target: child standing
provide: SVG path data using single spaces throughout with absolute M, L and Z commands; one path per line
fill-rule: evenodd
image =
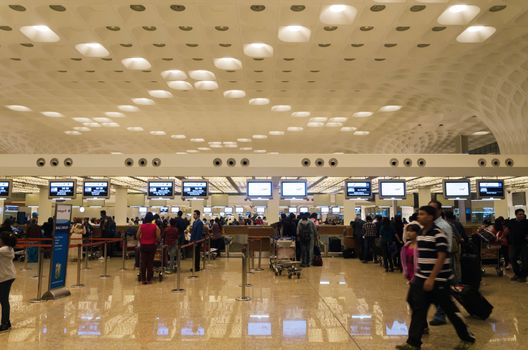
M 401 260 L 403 271 L 404 276 L 409 283 L 413 280 L 416 267 L 416 251 L 417 237 L 421 231 L 421 227 L 416 224 L 410 224 L 406 226 L 404 234 L 406 242 L 404 246 L 401 250 Z

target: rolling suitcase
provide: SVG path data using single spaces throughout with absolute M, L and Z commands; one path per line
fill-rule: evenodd
M 338 237 L 329 237 L 329 252 L 342 252 L 342 248 L 341 241 Z
M 478 317 L 479 319 L 486 320 L 490 315 L 494 307 L 481 295 L 479 291 L 467 285 L 463 285 L 462 287 L 452 287 L 452 293 L 454 297 L 466 310 L 471 316 Z
M 461 274 L 462 284 L 470 286 L 477 291 L 478 291 L 480 287 L 481 277 L 481 266 L 480 257 L 475 254 L 462 254 L 460 261 L 461 267 Z

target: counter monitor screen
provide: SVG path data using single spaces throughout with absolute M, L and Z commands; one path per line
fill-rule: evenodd
M 265 209 L 267 208 L 263 207 L 256 207 L 256 210 L 257 214 L 263 214 L 265 213 Z
M 230 215 L 233 213 L 233 208 L 231 207 L 227 207 L 224 209 L 224 213 Z
M 339 214 L 340 212 L 340 207 L 333 207 L 332 209 L 332 213 L 335 214 Z
M 0 180 L 0 198 L 5 198 L 9 197 L 11 193 L 12 183 L 10 180 Z
M 182 181 L 182 196 L 184 199 L 197 198 L 208 198 L 208 181 Z
M 321 207 L 321 214 L 328 214 L 329 212 L 329 207 L 324 206 L 326 207 Z
M 299 210 L 300 213 L 307 213 L 309 212 L 309 208 L 307 207 L 300 207 Z
M 301 199 L 306 197 L 307 193 L 307 181 L 282 181 L 281 184 L 281 196 L 284 198 L 296 198 Z
M 235 210 L 235 211 L 237 214 L 241 214 L 244 213 L 244 208 L 240 207 L 236 207 Z
M 443 184 L 444 196 L 447 199 L 466 199 L 470 198 L 471 194 L 471 189 L 470 180 L 444 180 Z
M 352 181 L 345 181 L 345 194 L 347 199 L 352 198 L 359 198 L 363 199 L 370 198 L 372 193 L 371 192 L 371 181 L 367 180 L 356 180 Z
M 75 198 L 76 194 L 76 180 L 49 180 L 49 199 L 60 198 L 70 199 Z
M 290 207 L 289 209 L 288 207 L 288 212 L 291 213 L 292 213 L 296 214 L 297 212 L 297 208 L 295 207 Z
M 379 180 L 379 195 L 381 199 L 394 199 L 392 200 L 401 199 L 406 199 L 406 184 L 405 180 Z
M 174 197 L 174 181 L 168 180 L 161 180 L 157 181 L 148 181 L 148 189 L 147 198 L 165 198 L 170 199 Z
M 109 182 L 106 180 L 96 180 L 92 181 L 84 181 L 83 186 L 83 198 L 109 198 L 110 193 L 109 190 Z
M 477 185 L 478 197 L 481 199 L 502 199 L 505 197 L 504 188 L 504 180 L 478 180 Z
M 212 212 L 212 208 L 210 207 L 204 207 L 203 211 L 205 215 L 206 214 L 211 214 Z
M 247 181 L 247 197 L 251 198 L 255 198 L 272 199 L 272 181 L 255 181 L 249 180 L 251 181 Z

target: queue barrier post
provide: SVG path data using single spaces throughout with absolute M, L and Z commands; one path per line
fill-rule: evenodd
M 82 250 L 82 244 L 78 244 L 77 248 L 78 252 L 77 265 L 77 277 L 76 284 L 71 286 L 73 288 L 80 288 L 84 287 L 84 284 L 81 283 L 81 270 Z
M 241 289 L 241 297 L 236 298 L 237 301 L 250 301 L 251 297 L 247 296 L 246 293 L 246 287 L 248 286 L 247 279 L 247 267 L 248 265 L 246 261 L 247 259 L 247 250 L 245 246 L 243 249 L 242 247 L 242 259 L 241 257 L 242 265 L 242 284 L 240 285 Z
M 31 303 L 41 303 L 47 301 L 43 299 L 42 298 L 42 284 L 43 264 L 43 253 L 41 248 L 39 247 L 38 251 L 39 255 L 38 268 L 38 277 L 37 294 L 36 298 L 30 300 Z
M 24 267 L 20 270 L 23 271 L 30 271 L 31 269 L 28 265 L 29 256 L 28 251 L 29 251 L 29 247 L 27 247 L 25 248 L 24 263 Z
M 100 278 L 105 279 L 111 277 L 107 272 L 107 264 L 108 260 L 107 253 L 107 241 L 105 241 L 104 244 L 104 270 L 103 274 L 100 275 Z
M 206 255 L 207 255 L 206 251 L 207 247 L 206 245 L 206 241 L 204 238 L 202 241 L 202 254 L 203 254 L 201 262 L 202 262 L 202 270 L 205 270 L 206 268 Z
M 259 272 L 264 270 L 261 266 L 262 254 L 262 250 L 263 246 L 262 241 L 264 239 L 260 238 L 259 240 L 259 244 L 258 261 L 258 265 L 256 269 L 254 270 Z
M 251 248 L 251 241 L 248 241 L 248 245 L 247 253 L 248 255 L 246 261 L 247 259 L 247 273 L 252 274 L 254 274 L 254 272 L 251 266 L 252 264 L 252 257 L 253 251 Z
M 195 274 L 196 248 L 196 241 L 193 241 L 192 244 L 192 272 L 191 276 L 186 277 L 190 279 L 198 278 L 199 277 Z
M 127 239 L 126 232 L 123 237 L 122 246 L 122 266 L 120 270 L 121 271 L 126 271 L 125 261 L 126 255 L 127 243 Z M 162 260 L 163 262 L 163 259 Z
M 177 246 L 177 273 L 176 284 L 176 288 L 172 289 L 171 291 L 175 293 L 181 293 L 185 291 L 185 289 L 181 288 L 181 269 L 182 271 L 181 264 L 181 249 L 178 243 Z
M 43 254 L 41 255 L 40 253 L 42 249 L 39 245 L 38 250 L 38 258 L 37 265 L 40 264 L 40 260 L 44 259 L 43 258 Z M 43 271 L 42 273 L 38 273 L 31 277 L 35 279 L 39 278 L 39 276 L 43 278 L 44 277 Z

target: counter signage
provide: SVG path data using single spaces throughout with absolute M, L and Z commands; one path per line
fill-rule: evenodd
M 72 180 L 65 180 L 61 181 L 49 181 L 49 198 L 74 198 L 76 194 L 76 182 Z
M 64 204 L 56 204 L 55 223 L 53 234 L 52 247 L 52 252 L 49 277 L 49 290 L 51 290 L 65 287 L 67 269 L 69 245 L 69 235 L 71 223 L 72 206 Z
M 83 184 L 83 197 L 106 198 L 109 196 L 109 185 L 108 181 L 85 181 Z
M 174 181 L 149 181 L 148 186 L 148 198 L 174 198 Z
M 182 182 L 182 197 L 187 198 L 187 197 L 200 198 L 207 197 L 208 195 L 208 182 L 204 181 L 186 181 Z
M 11 188 L 11 181 L 5 180 L 0 180 L 0 198 L 6 198 L 10 196 Z

